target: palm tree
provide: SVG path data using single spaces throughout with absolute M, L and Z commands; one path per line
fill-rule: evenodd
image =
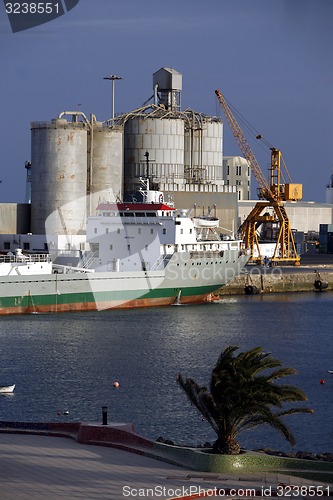
M 282 363 L 258 347 L 234 356 L 238 346 L 230 346 L 221 353 L 215 366 L 212 371 L 209 392 L 207 388 L 200 386 L 191 378 L 186 379 L 179 373 L 177 380 L 186 393 L 189 399 L 197 408 L 211 425 L 218 437 L 213 447 L 214 452 L 224 454 L 240 454 L 240 446 L 236 439 L 240 433 L 263 424 L 268 424 L 278 431 L 294 446 L 295 439 L 291 432 L 282 420 L 284 416 L 301 412 L 314 413 L 311 409 L 302 407 L 283 409 L 283 405 L 288 402 L 292 403 L 307 400 L 305 393 L 299 388 L 285 384 L 275 383 L 275 381 L 284 377 L 297 374 L 293 368 L 281 368 Z

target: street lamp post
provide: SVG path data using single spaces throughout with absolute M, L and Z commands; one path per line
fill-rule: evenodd
M 111 80 L 112 82 L 112 109 L 111 111 L 112 121 L 114 121 L 114 84 L 115 80 L 121 80 L 122 78 L 122 77 L 114 75 L 109 75 L 109 76 L 102 78 L 106 80 Z

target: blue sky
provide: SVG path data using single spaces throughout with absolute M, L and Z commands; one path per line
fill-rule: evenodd
M 62 111 L 80 109 L 88 115 L 93 112 L 100 121 L 109 118 L 111 111 L 111 84 L 102 78 L 110 74 L 120 75 L 124 79 L 116 84 L 116 112 L 125 112 L 142 105 L 153 93 L 152 74 L 162 67 L 173 67 L 183 74 L 182 105 L 210 115 L 223 115 L 213 91 L 218 87 L 225 96 L 270 143 L 281 150 L 294 182 L 303 183 L 303 200 L 325 201 L 325 188 L 332 170 L 333 113 L 333 0 L 167 0 L 80 0 L 77 6 L 65 15 L 44 25 L 13 34 L 2 2 L 0 6 L 1 122 L 0 202 L 23 202 L 25 193 L 25 161 L 30 159 L 30 121 L 50 121 Z M 239 151 L 226 123 L 224 145 L 224 155 L 239 155 Z M 264 172 L 269 161 L 269 150 L 253 149 Z

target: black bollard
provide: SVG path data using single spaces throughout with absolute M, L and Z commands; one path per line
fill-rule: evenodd
M 108 407 L 106 406 L 102 406 L 102 425 L 108 425 L 108 421 L 107 423 L 108 417 Z

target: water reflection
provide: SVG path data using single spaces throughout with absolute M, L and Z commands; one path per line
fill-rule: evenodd
M 15 395 L 11 398 L 0 398 L 0 420 L 26 420 L 57 421 L 62 420 L 101 421 L 101 405 L 109 405 L 110 420 L 134 422 L 136 429 L 152 438 L 162 436 L 183 443 L 202 443 L 215 437 L 209 426 L 189 403 L 175 381 L 179 371 L 194 378 L 199 383 L 208 384 L 211 369 L 221 351 L 229 344 L 238 345 L 244 350 L 256 346 L 261 346 L 288 366 L 296 367 L 299 374 L 290 381 L 303 388 L 309 397 L 309 405 L 315 409 L 315 414 L 290 417 L 288 421 L 296 435 L 298 448 L 316 451 L 333 451 L 333 433 L 328 415 L 333 413 L 333 376 L 327 377 L 327 369 L 332 369 L 333 338 L 331 334 L 333 320 L 332 293 L 317 294 L 280 294 L 260 296 L 229 297 L 211 305 L 120 311 L 116 310 L 100 312 L 26 316 L 2 318 L 0 333 L 2 352 L 0 374 L 0 384 L 16 383 Z M 248 447 L 268 446 L 289 449 L 287 444 L 273 431 L 264 430 L 244 434 L 241 443 Z M 121 382 L 118 390 L 113 387 L 114 380 Z M 320 385 L 321 378 L 326 378 L 326 384 Z

